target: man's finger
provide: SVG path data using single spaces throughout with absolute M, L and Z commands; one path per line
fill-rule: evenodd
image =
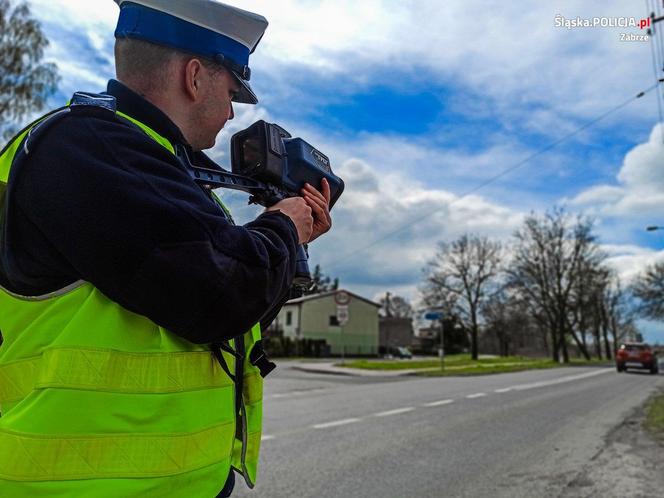
M 317 196 L 312 194 L 307 191 L 304 191 L 303 194 L 305 200 L 310 199 L 318 205 L 325 209 L 327 208 L 327 203 L 323 197 L 321 196 Z
M 322 193 L 328 205 L 329 205 L 331 198 L 331 193 L 329 183 L 327 179 L 323 178 L 321 184 L 322 182 Z
M 306 196 L 305 199 L 312 209 L 315 215 L 319 220 L 323 220 L 328 223 L 332 220 L 330 216 L 326 205 L 321 205 L 319 201 L 309 196 Z

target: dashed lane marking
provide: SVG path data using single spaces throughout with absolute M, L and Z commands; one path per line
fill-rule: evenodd
M 269 435 L 262 435 L 261 437 L 261 441 L 264 441 L 274 439 L 275 436 Z
M 514 386 L 511 388 L 519 391 L 560 384 L 574 381 L 595 376 L 614 371 L 614 368 L 606 368 L 587 373 L 563 377 L 546 381 L 542 381 L 531 383 Z
M 471 394 L 466 396 L 466 398 L 471 399 L 473 399 L 486 396 L 486 393 L 474 393 L 476 394 Z
M 505 393 L 511 391 L 512 389 L 511 387 L 507 387 L 509 388 L 505 388 L 497 389 L 493 392 L 498 393 Z
M 422 406 L 427 407 L 435 407 L 450 404 L 454 402 L 454 400 L 452 399 L 443 399 L 445 400 L 441 400 L 423 404 Z
M 412 411 L 416 408 L 413 407 L 406 407 L 404 408 L 396 409 L 377 413 L 373 416 L 380 417 L 395 415 Z
M 361 420 L 360 418 L 347 418 L 349 419 L 344 419 L 325 423 L 319 424 L 313 426 L 314 429 L 322 429 L 344 425 L 357 422 Z

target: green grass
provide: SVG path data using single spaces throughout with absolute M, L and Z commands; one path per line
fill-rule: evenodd
M 658 395 L 650 400 L 646 407 L 646 414 L 645 427 L 651 432 L 660 437 L 664 438 L 664 395 Z
M 471 376 L 515 372 L 527 370 L 555 368 L 560 367 L 560 364 L 556 363 L 551 360 L 533 360 L 519 363 L 503 364 L 498 363 L 490 364 L 469 365 L 458 368 L 454 368 L 453 366 L 447 367 L 443 370 L 438 369 L 434 370 L 426 370 L 417 372 L 418 375 L 425 376 Z
M 495 357 L 481 357 L 476 361 L 472 361 L 469 354 L 445 356 L 445 370 L 441 372 L 439 359 L 415 360 L 369 360 L 365 359 L 346 362 L 343 366 L 349 368 L 355 368 L 373 370 L 417 370 L 417 375 L 434 376 L 479 375 L 512 372 L 535 369 L 555 368 L 562 366 L 549 359 L 520 357 L 521 356 Z M 575 366 L 588 364 L 605 363 L 606 361 L 593 360 L 589 361 L 574 359 L 570 364 Z

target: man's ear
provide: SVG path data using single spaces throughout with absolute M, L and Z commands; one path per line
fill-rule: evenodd
M 199 101 L 201 94 L 203 80 L 204 68 L 199 59 L 189 59 L 184 68 L 184 90 L 186 95 L 193 101 Z

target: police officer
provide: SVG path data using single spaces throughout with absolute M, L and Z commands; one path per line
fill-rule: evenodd
M 262 414 L 261 333 L 288 297 L 294 273 L 296 248 L 330 229 L 329 185 L 305 186 L 300 197 L 282 200 L 245 226 L 235 226 L 229 212 L 213 194 L 192 181 L 176 151 L 183 149 L 196 165 L 217 167 L 201 150 L 210 148 L 227 120 L 233 118 L 233 104 L 258 102 L 250 86 L 249 54 L 255 49 L 268 25 L 264 17 L 210 0 L 116 0 L 120 7 L 115 49 L 117 76 L 102 95 L 76 94 L 69 106 L 29 125 L 0 153 L 0 328 L 4 341 L 0 348 L 0 496 L 191 497 L 230 496 L 236 472 L 253 488 L 256 478 Z

